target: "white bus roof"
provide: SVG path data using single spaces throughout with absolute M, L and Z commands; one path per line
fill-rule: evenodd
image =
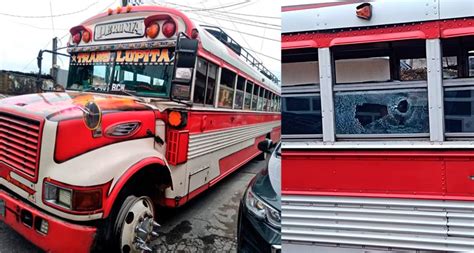
M 311 4 L 298 6 L 284 7 L 282 14 L 282 33 L 296 33 L 338 29 L 400 24 L 418 22 L 450 19 L 470 17 L 474 17 L 474 4 L 472 0 L 382 0 L 378 1 L 365 1 L 371 4 L 372 8 L 372 16 L 370 20 L 361 19 L 356 16 L 356 7 L 363 3 L 351 1 L 346 3 L 339 1 L 331 3 Z

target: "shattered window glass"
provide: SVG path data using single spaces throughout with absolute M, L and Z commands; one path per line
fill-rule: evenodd
M 336 134 L 399 134 L 422 133 L 429 133 L 429 127 L 427 93 L 426 89 L 409 89 L 405 90 L 395 90 L 369 91 L 337 92 L 335 95 L 335 106 Z
M 444 95 L 445 127 L 446 133 L 474 132 L 474 87 L 469 87 L 469 88 L 450 90 L 445 90 Z
M 322 126 L 321 103 L 319 94 L 315 95 L 292 97 L 283 97 L 282 104 L 283 108 L 282 113 L 282 134 L 322 134 Z

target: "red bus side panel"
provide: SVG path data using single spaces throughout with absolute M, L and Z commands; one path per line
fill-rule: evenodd
M 450 198 L 465 199 L 474 197 L 474 153 L 462 151 L 388 151 L 384 150 L 372 151 L 284 151 L 282 162 L 282 190 L 284 194 L 292 194 L 297 193 L 304 194 L 353 196 L 374 196 L 390 195 L 384 197 L 404 197 L 443 198 Z

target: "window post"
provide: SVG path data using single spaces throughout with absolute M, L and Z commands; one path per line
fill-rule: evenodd
M 441 43 L 440 39 L 427 39 L 426 44 L 427 74 L 428 90 L 429 124 L 430 132 L 430 141 L 444 141 L 444 110 L 443 81 L 442 62 Z
M 240 109 L 245 110 L 246 92 L 247 94 L 247 80 L 248 79 L 244 78 L 243 96 L 243 101 L 242 108 Z
M 197 67 L 198 57 L 196 57 L 196 58 L 193 71 L 192 78 L 191 90 L 190 101 L 192 102 L 194 98 L 194 92 L 196 79 L 196 75 Z M 207 81 L 207 75 L 206 77 L 206 83 Z M 206 91 L 205 89 L 204 94 Z M 207 87 L 204 88 L 207 89 Z M 205 105 L 205 100 L 204 103 Z
M 221 77 L 222 68 L 219 66 L 218 65 L 216 81 L 216 85 L 214 97 L 214 107 L 217 108 L 218 108 L 219 97 Z
M 239 75 L 237 73 L 235 76 L 234 87 L 234 89 L 232 103 L 232 109 L 235 109 L 235 101 L 237 89 L 237 84 Z
M 318 56 L 320 76 L 320 89 L 322 118 L 323 142 L 335 142 L 335 115 L 333 93 L 333 78 L 332 57 L 331 53 L 330 48 L 318 48 Z

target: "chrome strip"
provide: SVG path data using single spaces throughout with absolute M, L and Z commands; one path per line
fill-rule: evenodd
M 210 153 L 245 141 L 271 132 L 274 127 L 280 126 L 280 121 L 271 122 L 260 124 L 254 124 L 241 127 L 198 134 L 192 134 L 189 138 L 189 144 L 188 159 L 190 159 Z
M 379 198 L 345 197 L 312 196 L 287 195 L 282 197 L 282 240 L 288 243 L 300 243 L 304 242 L 373 246 L 377 247 L 451 251 L 468 251 L 474 249 L 474 202 L 464 201 L 426 200 Z

